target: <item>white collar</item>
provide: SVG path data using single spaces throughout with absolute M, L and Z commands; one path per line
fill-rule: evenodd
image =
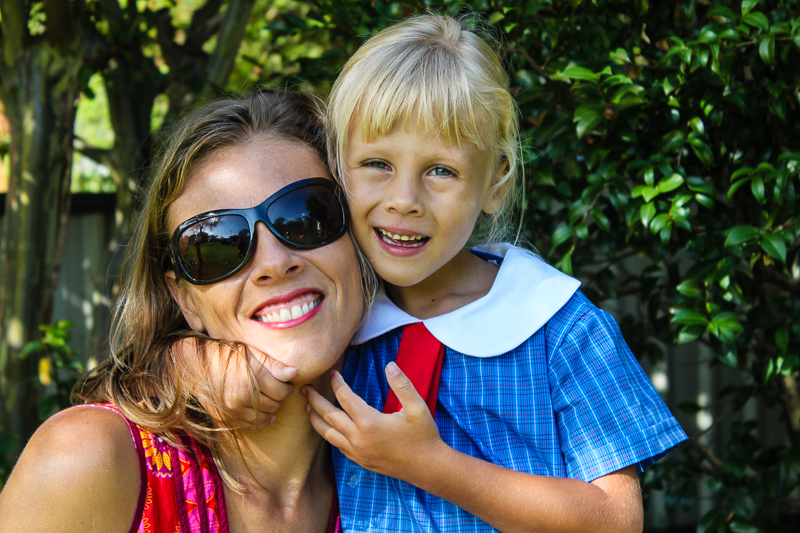
M 484 297 L 451 312 L 422 321 L 434 337 L 445 345 L 464 354 L 477 357 L 493 357 L 507 352 L 520 345 L 543 326 L 572 296 L 580 285 L 579 281 L 564 274 L 529 252 L 509 244 L 501 244 L 489 246 L 480 246 L 475 250 L 503 257 L 503 262 L 491 289 Z M 352 344 L 361 344 L 398 327 L 421 321 L 402 310 L 389 300 L 382 289 L 376 296 L 370 312 L 353 340 Z

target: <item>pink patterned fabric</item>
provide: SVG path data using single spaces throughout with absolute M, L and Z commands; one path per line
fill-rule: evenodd
M 180 439 L 183 448 L 174 448 L 154 434 L 128 420 L 111 404 L 92 404 L 92 406 L 108 409 L 122 416 L 128 424 L 137 452 L 140 468 L 140 498 L 130 533 L 229 533 L 229 528 L 222 481 L 210 453 L 189 436 L 185 436 Z M 342 533 L 338 509 L 338 502 L 334 491 L 331 513 L 326 533 Z

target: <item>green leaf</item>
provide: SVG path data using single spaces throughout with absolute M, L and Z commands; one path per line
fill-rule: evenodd
M 694 341 L 706 332 L 706 325 L 686 325 L 680 329 L 678 335 L 676 339 L 676 344 L 682 344 Z
M 730 200 L 737 190 L 750 181 L 750 178 L 746 179 L 743 179 L 735 182 L 729 189 L 727 195 L 728 199 Z
M 775 337 L 775 342 L 779 349 L 783 352 L 788 351 L 789 335 L 788 327 L 784 326 L 776 330 Z
M 591 208 L 591 214 L 592 218 L 599 227 L 604 231 L 610 233 L 612 232 L 611 225 L 608 219 L 603 212 L 596 208 Z
M 759 53 L 762 59 L 766 64 L 771 65 L 775 63 L 775 40 L 774 35 L 769 35 L 761 41 L 759 47 Z
M 680 174 L 674 173 L 666 178 L 660 181 L 657 187 L 660 193 L 664 193 L 669 192 L 677 188 L 684 183 L 684 179 Z
M 671 236 L 672 223 L 670 220 L 660 232 L 660 239 L 663 246 L 667 246 L 670 240 Z
M 700 117 L 694 117 L 689 123 L 691 127 L 697 134 L 702 135 L 705 133 L 705 127 L 703 122 Z
M 656 207 L 651 201 L 649 203 L 642 205 L 640 209 L 640 215 L 642 223 L 646 229 L 647 227 L 648 229 L 650 221 L 656 212 Z
M 280 16 L 288 28 L 301 29 L 306 29 L 307 25 L 305 19 L 288 13 L 282 13 Z
M 659 188 L 653 187 L 649 187 L 645 186 L 642 190 L 642 195 L 646 202 L 650 202 L 654 198 L 660 194 Z
M 754 196 L 762 205 L 765 201 L 765 191 L 763 179 L 759 176 L 757 176 L 752 179 L 751 184 L 751 189 Z
M 731 367 L 736 368 L 738 364 L 737 351 L 735 346 L 728 345 L 724 345 L 721 350 L 716 352 L 715 354 L 720 361 L 727 365 Z
M 609 58 L 616 63 L 619 64 L 632 63 L 626 50 L 622 48 L 617 48 L 617 49 L 609 53 Z
M 595 75 L 591 70 L 581 67 L 570 67 L 564 70 L 561 74 L 570 78 L 580 80 L 596 82 L 599 76 Z
M 38 341 L 33 341 L 26 344 L 20 354 L 20 358 L 26 358 L 31 354 L 39 351 L 45 348 L 45 346 L 42 342 Z
M 697 193 L 695 196 L 695 200 L 699 203 L 705 207 L 709 209 L 714 209 L 715 203 L 713 199 L 703 194 Z
M 748 14 L 742 18 L 742 22 L 749 25 L 760 29 L 763 31 L 768 31 L 769 27 L 769 21 L 767 17 L 762 12 L 756 11 Z
M 760 242 L 761 248 L 771 256 L 785 263 L 786 259 L 786 254 L 787 252 L 785 243 L 782 237 L 774 233 L 764 233 Z
M 566 274 L 571 276 L 573 274 L 571 261 L 572 251 L 570 251 L 565 254 L 560 262 L 556 264 L 556 268 L 558 268 Z
M 662 213 L 655 216 L 652 220 L 650 226 L 650 231 L 655 234 L 662 230 L 667 223 L 668 223 L 670 219 L 669 215 L 665 213 Z
M 731 176 L 731 183 L 741 178 L 749 176 L 754 173 L 754 169 L 749 167 L 742 167 L 734 172 Z
M 737 20 L 737 16 L 735 12 L 730 8 L 723 6 L 716 6 L 709 10 L 706 15 L 708 17 L 720 17 L 725 18 L 731 21 Z
M 678 129 L 671 132 L 664 136 L 660 144 L 660 150 L 662 153 L 666 153 L 674 151 L 678 149 L 683 143 L 685 138 L 682 129 Z
M 587 115 L 580 119 L 576 127 L 576 131 L 579 138 L 581 138 L 595 130 L 595 128 L 603 122 L 605 118 L 602 114 L 598 113 L 594 115 Z
M 589 234 L 588 231 L 588 224 L 584 221 L 580 223 L 575 227 L 575 234 L 580 238 L 578 239 L 584 240 L 588 239 Z
M 760 232 L 757 228 L 747 225 L 740 225 L 742 226 L 737 226 L 729 230 L 724 244 L 725 247 L 741 244 L 759 237 Z
M 688 297 L 702 298 L 704 294 L 705 286 L 701 281 L 695 279 L 691 279 L 683 282 L 676 287 L 676 290 L 680 293 Z
M 743 0 L 741 8 L 742 16 L 748 15 L 752 10 L 754 8 L 759 4 L 760 0 Z M 730 19 L 733 20 L 735 19 Z
M 736 313 L 727 311 L 717 313 L 711 318 L 711 322 L 736 322 L 740 317 L 740 315 Z
M 694 324 L 701 325 L 705 328 L 708 323 L 708 321 L 706 317 L 699 312 L 683 309 L 676 312 L 671 320 L 672 323 L 688 325 Z
M 709 167 L 714 165 L 714 157 L 711 148 L 702 140 L 696 136 L 696 133 L 692 133 L 688 140 L 693 149 L 693 150 L 704 166 Z
M 572 236 L 574 232 L 574 227 L 567 225 L 559 228 L 554 232 L 552 237 L 551 244 L 553 250 Z

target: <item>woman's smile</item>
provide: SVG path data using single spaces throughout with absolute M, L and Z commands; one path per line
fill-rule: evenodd
M 300 289 L 285 297 L 276 298 L 263 304 L 253 314 L 253 319 L 259 322 L 268 324 L 268 327 L 285 328 L 293 327 L 305 322 L 315 316 L 324 300 L 324 295 L 314 289 Z

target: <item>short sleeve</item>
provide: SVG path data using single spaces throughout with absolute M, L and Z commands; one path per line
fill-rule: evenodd
M 581 296 L 585 304 L 580 306 L 582 312 L 577 318 L 553 317 L 569 323 L 554 350 L 550 352 L 549 379 L 560 444 L 569 476 L 589 482 L 597 478 L 634 464 L 641 471 L 666 454 L 687 437 L 655 389 L 623 339 L 617 323 L 609 314 L 596 308 Z

